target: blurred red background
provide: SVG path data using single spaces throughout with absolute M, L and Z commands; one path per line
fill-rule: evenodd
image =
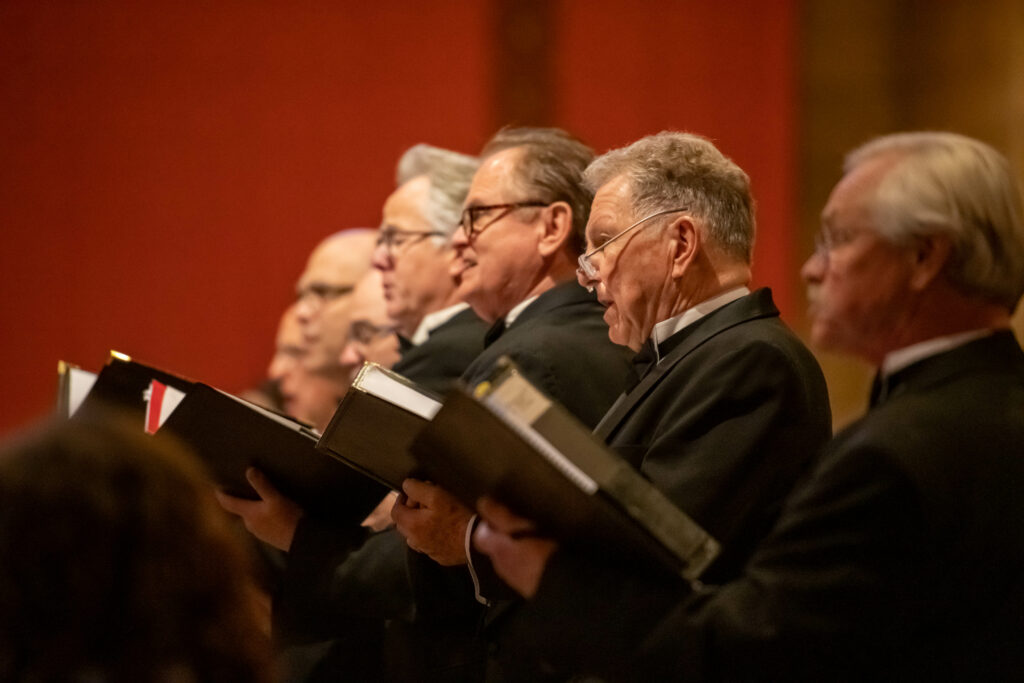
M 795 0 L 714 2 L 705 0 L 627 4 L 605 0 L 517 3 L 513 0 L 363 3 L 349 2 L 42 2 L 26 0 L 0 3 L 0 220 L 3 285 L 0 298 L 1 433 L 51 409 L 59 359 L 97 370 L 111 349 L 235 392 L 259 383 L 270 357 L 275 329 L 309 251 L 323 236 L 346 227 L 376 225 L 401 151 L 419 141 L 474 153 L 496 128 L 506 123 L 556 125 L 567 128 L 601 151 L 666 128 L 688 130 L 708 136 L 750 173 L 760 208 L 755 284 L 772 286 L 785 316 L 794 314 L 795 227 Z

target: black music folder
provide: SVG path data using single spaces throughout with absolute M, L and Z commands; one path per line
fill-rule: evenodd
M 399 492 L 403 480 L 417 473 L 417 463 L 408 452 L 412 440 L 437 412 L 441 405 L 438 397 L 403 377 L 374 363 L 365 363 L 353 382 L 319 441 L 317 448 L 377 481 Z
M 582 544 L 662 566 L 690 581 L 696 580 L 719 553 L 719 543 L 637 471 L 609 449 L 567 411 L 529 383 L 508 359 L 502 359 L 491 378 L 471 392 L 465 388 L 453 390 L 445 399 L 443 407 L 413 441 L 411 449 L 426 478 L 443 487 L 471 508 L 482 495 L 490 496 L 537 523 L 541 532 L 567 542 Z
M 133 421 L 137 419 L 140 424 L 144 422 L 148 405 L 148 392 L 154 380 L 182 392 L 186 392 L 194 385 L 193 381 L 137 361 L 122 353 L 112 350 L 107 362 L 96 377 L 94 382 L 74 415 L 86 417 L 107 411 L 113 408 L 129 415 Z
M 279 491 L 311 513 L 330 522 L 342 524 L 360 524 L 387 493 L 387 489 L 340 462 L 316 450 L 318 435 L 306 425 L 201 383 L 194 383 L 160 427 L 157 434 L 172 434 L 193 449 L 205 463 L 216 483 L 232 496 L 253 499 L 259 498 L 245 477 L 245 470 L 251 465 L 262 471 Z

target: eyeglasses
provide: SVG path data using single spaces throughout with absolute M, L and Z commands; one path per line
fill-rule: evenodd
M 814 240 L 815 256 L 820 257 L 827 265 L 831 252 L 854 241 L 864 232 L 862 231 L 845 231 L 841 230 L 835 231 L 827 231 L 823 229 L 816 235 Z
M 296 301 L 300 301 L 309 298 L 314 298 L 318 304 L 350 294 L 354 290 L 354 285 L 330 285 L 323 283 L 312 283 L 296 291 Z
M 388 326 L 379 326 L 374 324 L 367 320 L 356 320 L 351 323 L 349 333 L 349 339 L 361 344 L 368 344 L 377 339 L 393 333 L 394 329 Z
M 542 207 L 547 206 L 551 203 L 537 200 L 520 202 L 468 207 L 464 209 L 460 218 L 459 225 L 466 237 L 467 241 L 471 241 L 485 229 L 498 221 L 516 209 L 531 207 Z M 495 210 L 502 210 L 499 214 L 482 225 L 476 223 L 482 215 Z
M 578 272 L 587 280 L 592 280 L 597 278 L 597 270 L 592 262 L 592 257 L 601 252 L 613 242 L 640 225 L 654 218 L 672 213 L 687 211 L 688 207 L 674 209 L 661 211 L 653 214 L 641 219 L 610 238 L 602 244 L 583 254 L 578 259 Z
M 412 243 L 417 240 L 423 239 L 434 236 L 446 236 L 445 233 L 437 231 L 419 231 L 405 230 L 390 228 L 385 228 L 379 231 L 376 241 L 377 246 L 383 246 L 389 255 L 393 254 L 397 250 L 404 246 Z

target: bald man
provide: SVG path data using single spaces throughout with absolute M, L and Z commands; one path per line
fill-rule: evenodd
M 303 339 L 309 350 L 305 363 L 307 367 L 323 372 L 327 369 L 338 369 L 340 352 L 344 346 L 349 324 L 348 311 L 353 290 L 360 278 L 368 271 L 376 240 L 376 230 L 356 228 L 336 233 L 323 240 L 312 252 L 296 287 L 296 314 L 302 330 Z

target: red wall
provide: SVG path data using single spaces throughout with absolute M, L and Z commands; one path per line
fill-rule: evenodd
M 324 235 L 345 227 L 378 224 L 381 203 L 391 188 L 394 162 L 404 148 L 421 141 L 474 152 L 501 120 L 494 107 L 493 33 L 500 30 L 488 2 L 393 0 L 385 3 L 252 1 L 50 2 L 10 0 L 0 5 L 0 273 L 0 433 L 50 408 L 59 358 L 97 370 L 111 348 L 233 391 L 259 382 L 270 354 L 276 322 L 310 249 Z M 757 276 L 777 287 L 787 308 L 793 195 L 793 0 L 769 3 L 700 1 L 648 3 L 566 2 L 556 13 L 555 121 L 602 150 L 665 127 L 688 129 L 711 136 L 754 177 L 762 227 Z
M 599 149 L 620 146 L 645 135 L 668 129 L 695 132 L 710 138 L 750 175 L 758 208 L 758 240 L 755 252 L 755 285 L 771 285 L 784 316 L 793 311 L 795 293 L 791 291 L 792 272 L 800 263 L 791 246 L 795 242 L 796 76 L 796 9 L 794 0 L 732 0 L 728 2 L 652 0 L 632 4 L 633 11 L 617 11 L 621 3 L 574 0 L 562 4 L 555 89 L 562 93 L 556 113 L 560 121 Z

